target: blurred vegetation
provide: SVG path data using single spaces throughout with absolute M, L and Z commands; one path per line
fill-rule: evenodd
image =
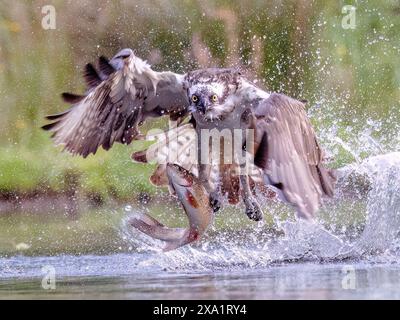
M 144 191 L 154 195 L 155 190 L 147 181 L 152 167 L 131 163 L 130 156 L 131 150 L 142 147 L 138 142 L 129 147 L 118 145 L 108 152 L 101 151 L 87 159 L 72 157 L 52 145 L 48 134 L 40 130 L 45 115 L 58 112 L 67 108 L 58 96 L 64 91 L 81 92 L 84 88 L 81 72 L 85 63 L 96 60 L 99 55 L 111 56 L 120 49 L 126 47 L 134 48 L 137 55 L 146 59 L 158 70 L 168 69 L 178 72 L 209 66 L 231 66 L 239 68 L 262 87 L 309 100 L 317 129 L 337 126 L 336 134 L 345 139 L 348 134 L 347 127 L 362 127 L 366 119 L 387 119 L 398 110 L 400 95 L 400 2 L 387 0 L 345 1 L 302 0 L 262 1 L 217 0 L 197 1 L 136 0 L 112 1 L 88 0 L 81 1 L 17 0 L 12 2 L 0 1 L 0 86 L 1 106 L 0 129 L 0 198 L 65 192 L 66 179 L 72 175 L 78 179 L 77 190 L 80 195 L 89 197 L 95 195 L 103 199 L 113 198 L 126 201 Z M 41 26 L 41 7 L 53 3 L 57 13 L 57 30 L 44 30 Z M 347 4 L 356 5 L 356 29 L 342 29 L 342 7 Z M 353 160 L 344 150 L 339 150 L 336 166 Z M 379 134 L 384 135 L 391 126 L 386 126 Z

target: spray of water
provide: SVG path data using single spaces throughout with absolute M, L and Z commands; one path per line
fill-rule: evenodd
M 132 229 L 126 222 L 129 216 L 135 213 L 128 209 L 127 217 L 121 229 L 125 238 L 129 240 L 137 251 L 148 255 L 141 263 L 169 270 L 215 270 L 259 268 L 267 267 L 272 264 L 299 261 L 340 261 L 344 259 L 362 260 L 367 259 L 389 259 L 398 261 L 400 257 L 399 233 L 400 229 L 400 155 L 398 151 L 398 131 L 391 136 L 387 134 L 379 138 L 374 134 L 382 128 L 382 124 L 372 120 L 365 121 L 366 127 L 358 131 L 352 129 L 340 130 L 336 119 L 331 127 L 318 133 L 329 157 L 335 158 L 344 153 L 351 164 L 341 166 L 338 170 L 338 183 L 336 197 L 325 205 L 325 209 L 328 213 L 329 219 L 320 218 L 314 223 L 283 218 L 276 209 L 275 231 L 272 235 L 262 224 L 252 229 L 218 231 L 217 227 L 210 231 L 199 243 L 166 253 L 161 252 L 162 243 Z M 357 215 L 361 217 L 355 227 L 346 226 L 343 222 Z M 318 117 L 322 115 L 311 109 L 311 117 Z M 390 136 L 390 143 L 384 141 Z M 323 121 L 327 119 L 317 119 Z
M 400 229 L 400 153 L 389 153 L 391 154 L 377 156 L 369 158 L 359 166 L 354 168 L 355 171 L 345 169 L 345 174 L 356 173 L 368 178 L 371 184 L 371 188 L 368 194 L 367 201 L 366 224 L 363 232 L 358 240 L 354 243 L 353 254 L 357 253 L 360 255 L 382 253 L 390 253 L 395 247 Z

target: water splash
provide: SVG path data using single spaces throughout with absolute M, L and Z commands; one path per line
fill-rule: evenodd
M 266 267 L 272 264 L 296 261 L 327 261 L 349 259 L 363 260 L 367 259 L 388 259 L 400 262 L 400 243 L 398 234 L 400 229 L 399 213 L 400 207 L 400 153 L 396 152 L 400 147 L 400 131 L 398 109 L 393 109 L 385 120 L 361 118 L 354 114 L 350 123 L 344 115 L 348 113 L 348 107 L 340 99 L 332 101 L 328 99 L 310 108 L 307 112 L 313 121 L 319 123 L 318 137 L 329 159 L 337 160 L 339 180 L 335 198 L 327 203 L 324 210 L 328 212 L 325 218 L 321 213 L 316 225 L 303 222 L 288 221 L 288 216 L 269 206 L 267 211 L 272 211 L 274 216 L 274 232 L 261 225 L 240 230 L 233 228 L 225 230 L 212 229 L 199 243 L 166 253 L 161 253 L 162 243 L 132 230 L 125 220 L 122 229 L 124 236 L 138 252 L 150 254 L 141 262 L 150 265 L 155 265 L 165 269 L 198 270 L 236 269 Z M 357 214 L 361 217 L 352 225 L 347 225 L 342 222 L 351 221 Z
M 366 254 L 381 253 L 391 251 L 398 237 L 400 229 L 400 153 L 392 153 L 390 154 L 377 156 L 369 158 L 358 167 L 356 172 L 368 177 L 371 184 L 371 189 L 368 194 L 367 203 L 367 213 L 366 224 L 363 232 L 354 245 L 354 250 L 360 254 Z
M 361 186 L 354 183 L 354 176 L 365 179 L 364 183 L 370 185 L 366 197 L 366 222 L 360 235 L 355 239 L 350 239 L 344 234 L 336 235 L 326 229 L 321 224 L 302 221 L 291 221 L 281 223 L 276 234 L 272 235 L 261 225 L 251 230 L 232 230 L 211 232 L 197 244 L 185 247 L 166 253 L 162 253 L 162 243 L 130 228 L 125 219 L 122 228 L 125 236 L 140 253 L 146 253 L 147 258 L 140 261 L 141 266 L 155 266 L 167 270 L 193 271 L 218 270 L 229 270 L 263 268 L 278 263 L 284 263 L 294 261 L 332 261 L 347 259 L 365 260 L 373 257 L 386 255 L 396 259 L 400 258 L 399 254 L 398 235 L 400 228 L 400 152 L 367 158 L 359 164 L 352 164 L 339 170 L 339 197 L 344 197 L 341 193 L 341 188 L 349 187 L 349 180 L 353 189 Z

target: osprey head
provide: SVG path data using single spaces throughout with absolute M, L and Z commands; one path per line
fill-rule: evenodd
M 122 69 L 122 68 L 127 60 L 133 58 L 131 57 L 135 57 L 134 53 L 132 49 L 127 48 L 127 49 L 120 50 L 109 62 L 112 67 L 117 70 Z
M 232 112 L 235 107 L 231 100 L 231 96 L 235 93 L 238 87 L 238 78 L 240 74 L 236 71 L 232 69 L 202 69 L 188 73 L 187 77 L 189 104 L 189 109 L 197 120 L 203 122 L 209 122 L 223 120 Z

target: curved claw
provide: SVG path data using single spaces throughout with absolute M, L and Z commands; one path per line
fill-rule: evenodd
M 257 221 L 261 221 L 263 218 L 263 213 L 261 208 L 257 201 L 254 199 L 247 199 L 245 203 L 246 209 L 246 215 L 252 220 Z
M 222 207 L 221 202 L 218 197 L 211 194 L 209 199 L 209 203 L 214 213 L 218 212 L 221 208 Z

